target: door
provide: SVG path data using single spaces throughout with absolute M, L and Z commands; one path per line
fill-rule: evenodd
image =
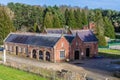
M 86 48 L 86 57 L 89 57 L 90 55 L 90 49 L 88 48 Z
M 18 46 L 16 46 L 16 55 L 18 55 Z
M 75 51 L 74 56 L 75 61 L 76 60 L 79 59 L 79 51 Z

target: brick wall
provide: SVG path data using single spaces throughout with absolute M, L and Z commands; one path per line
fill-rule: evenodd
M 54 54 L 55 62 L 59 62 L 64 61 L 67 59 L 69 59 L 69 44 L 67 40 L 63 37 L 62 36 L 60 40 L 59 38 L 59 40 L 55 46 L 54 47 Z M 60 51 L 65 51 L 65 59 L 60 59 Z
M 81 40 L 78 35 L 73 39 L 73 40 L 71 44 L 69 44 L 69 43 L 65 38 L 63 35 L 58 41 L 53 48 L 45 47 L 40 47 L 32 45 L 28 45 L 15 43 L 4 43 L 5 47 L 7 51 L 8 52 L 12 54 L 15 54 L 16 55 L 16 45 L 18 49 L 18 53 L 17 55 L 27 57 L 33 58 L 33 54 L 32 51 L 35 50 L 36 50 L 37 59 L 39 60 L 39 51 L 43 51 L 41 52 L 45 55 L 44 56 L 43 60 L 46 60 L 46 55 L 45 57 L 46 52 L 49 52 L 50 54 L 50 61 L 54 62 L 58 62 L 65 61 L 67 59 L 74 60 L 75 58 L 75 51 L 78 51 L 79 53 L 79 59 L 86 58 L 86 48 L 89 48 L 90 52 L 89 50 L 89 57 L 93 57 L 93 56 L 97 55 L 98 51 L 98 43 L 96 42 L 86 42 L 86 43 Z M 65 51 L 65 58 L 63 59 L 60 58 L 60 51 Z
M 93 57 L 93 56 L 97 55 L 98 51 L 98 43 L 96 42 L 89 42 L 91 43 L 87 42 L 86 43 L 81 40 L 77 35 L 72 42 L 71 47 L 70 55 L 70 59 L 73 60 L 75 59 L 75 51 L 79 51 L 79 59 L 86 58 L 86 48 L 89 48 L 90 52 L 89 50 L 89 57 Z

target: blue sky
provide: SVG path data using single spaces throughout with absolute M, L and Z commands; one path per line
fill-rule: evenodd
M 109 9 L 116 10 L 120 11 L 120 0 L 0 0 L 0 3 L 5 5 L 10 2 L 12 2 L 17 3 L 15 2 L 23 3 L 33 5 L 41 5 L 41 6 L 45 5 L 49 5 L 53 6 L 54 5 L 59 5 L 57 6 L 61 5 L 65 5 L 78 6 L 84 8 L 82 7 L 89 6 L 87 7 L 91 9 L 92 7 L 92 9 L 96 8 Z

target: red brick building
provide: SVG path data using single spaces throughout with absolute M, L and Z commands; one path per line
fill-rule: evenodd
M 79 32 L 79 29 L 76 33 L 76 35 L 72 42 L 70 52 L 71 52 L 70 55 L 70 59 L 74 60 L 79 59 L 81 59 L 89 57 L 93 57 L 97 55 L 98 51 L 98 41 L 92 31 L 88 30 L 80 30 Z
M 36 60 L 41 60 L 55 62 L 59 62 L 67 60 L 74 60 L 88 57 L 92 57 L 96 55 L 97 55 L 98 49 L 97 39 L 93 33 L 89 30 L 81 30 L 83 31 L 78 31 L 77 30 L 76 35 L 60 34 L 41 34 L 23 33 L 10 33 L 4 41 L 4 46 L 8 53 L 17 55 L 22 56 L 33 58 L 38 59 Z

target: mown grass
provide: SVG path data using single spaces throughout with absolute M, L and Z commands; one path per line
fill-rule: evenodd
M 116 50 L 108 49 L 99 49 L 99 55 L 109 58 L 115 59 L 120 58 L 120 50 Z
M 48 80 L 37 75 L 30 73 L 19 70 L 11 68 L 1 65 L 0 66 L 0 80 Z

